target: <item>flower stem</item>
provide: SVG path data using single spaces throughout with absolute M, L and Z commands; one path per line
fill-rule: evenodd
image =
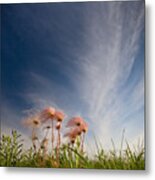
M 36 144 L 34 139 L 35 135 L 35 130 L 33 126 L 32 131 L 32 142 L 35 153 L 36 153 Z
M 53 157 L 54 149 L 54 123 L 52 119 L 51 124 L 52 128 L 51 129 L 51 135 L 52 149 L 52 155 Z
M 84 132 L 83 134 L 81 146 L 81 151 L 83 154 L 84 146 L 85 134 Z
M 57 155 L 57 162 L 59 165 L 59 160 L 60 150 L 60 146 L 61 140 L 60 133 L 60 129 L 56 130 L 58 131 L 58 135 L 57 144 L 56 155 L 57 153 L 56 157 Z

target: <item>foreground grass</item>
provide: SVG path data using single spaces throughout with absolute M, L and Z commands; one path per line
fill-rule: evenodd
M 78 168 L 101 169 L 113 169 L 136 170 L 145 170 L 144 148 L 140 147 L 137 153 L 136 149 L 133 153 L 128 143 L 126 141 L 126 149 L 124 150 L 120 149 L 119 154 L 113 147 L 113 150 L 105 153 L 103 149 L 97 151 L 97 153 L 94 157 L 90 159 L 86 153 L 80 151 L 78 147 L 78 141 L 76 147 L 71 147 L 67 145 L 63 145 L 60 149 L 59 159 L 56 155 L 56 149 L 53 156 L 49 153 L 44 154 L 42 150 L 35 153 L 33 148 L 28 149 L 27 151 L 23 150 L 23 141 L 21 135 L 16 132 L 17 131 L 12 131 L 12 136 L 6 135 L 2 135 L 0 142 L 0 166 L 13 167 L 35 167 L 58 168 Z

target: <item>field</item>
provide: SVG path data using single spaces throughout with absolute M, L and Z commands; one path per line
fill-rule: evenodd
M 104 149 L 100 149 L 100 151 L 96 142 L 97 154 L 93 156 L 95 157 L 89 158 L 86 152 L 80 150 L 80 145 L 78 139 L 73 146 L 68 145 L 62 145 L 59 149 L 59 155 L 56 148 L 54 149 L 53 153 L 45 151 L 42 147 L 36 152 L 33 146 L 29 150 L 24 150 L 23 147 L 24 142 L 21 135 L 17 131 L 13 131 L 11 136 L 3 134 L 0 141 L 0 166 L 13 167 L 33 167 L 40 168 L 38 167 L 55 168 L 73 168 L 106 169 L 114 169 L 137 170 L 145 170 L 145 159 L 144 155 L 145 155 L 144 147 L 137 145 L 139 147 L 133 151 L 126 141 L 126 147 L 125 151 L 120 148 L 119 152 L 116 152 L 114 142 L 112 141 L 113 148 L 110 152 L 105 152 Z

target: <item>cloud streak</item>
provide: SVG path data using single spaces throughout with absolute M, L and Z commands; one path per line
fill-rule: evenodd
M 33 105 L 38 108 L 48 105 L 52 105 L 59 108 L 64 109 L 66 113 L 70 116 L 78 113 L 88 120 L 90 131 L 89 129 L 88 143 L 92 144 L 93 134 L 102 141 L 103 146 L 109 147 L 110 137 L 117 137 L 116 140 L 120 137 L 121 131 L 125 128 L 128 139 L 133 139 L 138 136 L 142 136 L 144 129 L 144 80 L 143 65 L 133 76 L 133 69 L 138 67 L 144 61 L 137 55 L 144 52 L 141 49 L 143 39 L 144 27 L 144 3 L 141 1 L 134 2 L 108 2 L 88 3 L 83 6 L 80 4 L 74 7 L 66 17 L 66 21 L 61 21 L 62 17 L 56 17 L 56 21 L 50 19 L 51 25 L 45 22 L 46 17 L 45 15 L 39 20 L 39 24 L 42 24 L 43 30 L 41 34 L 46 39 L 45 43 L 55 42 L 56 50 L 51 53 L 43 54 L 46 65 L 42 64 L 43 70 L 46 66 L 46 70 L 42 72 L 37 69 L 33 68 L 26 72 L 28 85 L 20 94 L 24 101 Z M 56 10 L 58 10 L 66 12 L 67 4 Z M 58 31 L 53 39 L 50 33 Z M 37 24 L 33 23 L 32 29 L 37 29 Z M 60 56 L 55 56 L 56 51 L 60 52 Z M 78 19 L 77 16 L 82 14 L 82 18 Z M 45 29 L 47 33 L 47 37 L 44 36 Z M 82 6 L 82 10 L 78 9 Z M 72 28 L 73 24 L 76 28 Z M 138 126 L 140 122 L 141 127 Z M 39 41 L 34 39 L 35 42 Z

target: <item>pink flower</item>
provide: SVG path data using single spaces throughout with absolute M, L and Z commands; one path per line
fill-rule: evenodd
M 55 114 L 54 118 L 55 116 L 55 118 L 58 122 L 62 122 L 65 117 L 65 114 L 64 113 L 60 111 L 56 111 Z
M 61 122 L 57 122 L 56 127 L 55 127 L 58 131 L 61 127 Z
M 38 128 L 40 127 L 41 123 L 40 119 L 38 115 L 33 115 L 35 116 L 32 116 L 26 119 L 22 122 L 23 125 L 27 127 Z
M 77 128 L 72 129 L 72 130 L 64 135 L 64 137 L 69 137 L 71 141 L 73 138 L 75 140 L 77 136 L 81 135 L 81 131 L 82 132 L 80 128 L 77 127 Z
M 48 107 L 46 108 L 41 112 L 41 116 L 42 122 L 46 122 L 48 120 L 54 120 L 55 113 L 55 109 L 52 107 Z
M 79 129 L 80 128 L 82 132 L 86 133 L 88 130 L 88 124 L 85 122 L 84 122 L 80 125 Z
M 86 122 L 85 122 L 83 118 L 79 117 L 74 117 L 70 120 L 69 120 L 66 126 L 67 127 L 72 127 L 76 126 L 80 128 L 81 131 L 85 133 L 86 132 L 88 131 L 88 126 Z
M 79 126 L 83 124 L 84 122 L 84 120 L 80 117 L 73 117 L 73 118 L 69 120 L 66 126 L 67 127 Z

